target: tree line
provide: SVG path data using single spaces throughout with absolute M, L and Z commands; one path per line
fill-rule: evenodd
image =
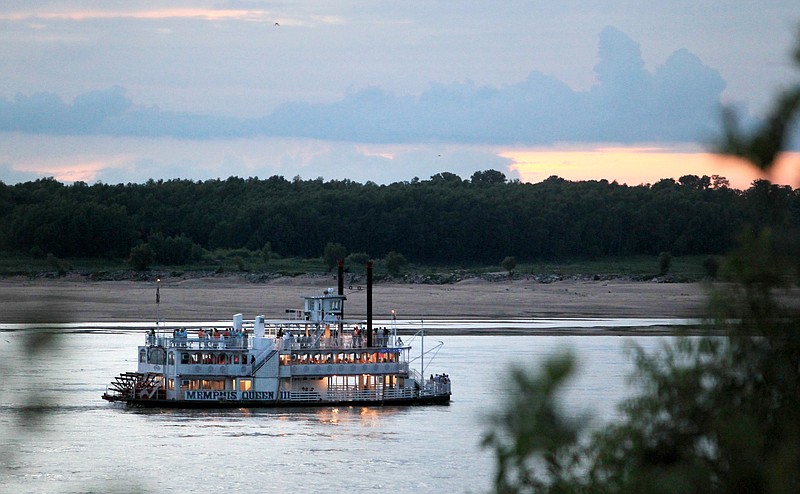
M 376 259 L 398 252 L 414 263 L 496 263 L 510 255 L 521 261 L 612 256 L 653 255 L 667 251 L 675 255 L 717 255 L 729 250 L 745 227 L 800 223 L 800 191 L 758 179 L 745 191 L 730 188 L 725 178 L 688 175 L 677 180 L 665 179 L 651 185 L 629 186 L 603 180 L 572 182 L 554 176 L 536 184 L 510 180 L 501 172 L 489 170 L 476 172 L 467 180 L 447 171 L 431 177 L 383 185 L 342 180 L 266 178 L 232 178 L 201 181 L 175 180 L 109 185 L 78 182 L 68 185 L 50 178 L 12 185 L 0 183 L 0 249 L 7 252 L 75 258 L 127 258 L 135 247 L 148 246 L 158 263 L 176 265 L 199 261 L 207 252 L 219 249 L 246 249 L 284 257 L 319 258 L 331 242 L 349 252 Z

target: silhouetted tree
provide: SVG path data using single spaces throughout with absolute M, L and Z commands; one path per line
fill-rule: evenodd
M 323 260 L 329 272 L 336 266 L 339 260 L 343 260 L 346 256 L 346 250 L 344 246 L 338 243 L 328 242 L 325 246 L 323 254 Z
M 636 349 L 636 384 L 640 392 L 621 405 L 622 418 L 599 429 L 589 430 L 585 420 L 566 418 L 557 406 L 560 389 L 574 371 L 574 358 L 569 354 L 547 360 L 540 372 L 513 369 L 508 403 L 496 415 L 483 444 L 494 450 L 497 466 L 494 485 L 496 492 L 581 493 L 790 493 L 800 491 L 800 340 L 800 311 L 794 302 L 800 275 L 800 247 L 797 225 L 785 225 L 779 230 L 766 221 L 750 229 L 737 250 L 728 255 L 723 270 L 728 281 L 718 292 L 712 314 L 723 337 L 677 338 L 652 355 Z M 769 170 L 789 139 L 788 132 L 800 109 L 800 83 L 784 92 L 763 125 L 751 134 L 741 132 L 729 116 L 722 151 L 744 157 L 763 170 Z M 771 208 L 785 201 L 764 203 Z M 800 42 L 796 58 L 800 65 Z
M 658 255 L 658 261 L 659 275 L 666 275 L 669 271 L 672 261 L 672 256 L 670 252 L 664 251 Z
M 152 249 L 148 244 L 144 243 L 136 246 L 131 249 L 128 262 L 133 269 L 139 271 L 143 271 L 148 270 L 154 261 L 155 255 Z
M 483 171 L 477 171 L 472 175 L 470 180 L 474 184 L 481 185 L 485 185 L 502 184 L 506 182 L 506 176 L 502 172 L 495 170 L 487 170 Z
M 387 270 L 390 274 L 395 275 L 399 274 L 402 268 L 407 262 L 406 258 L 401 254 L 394 251 L 390 251 L 384 258 L 384 262 Z
M 501 264 L 502 268 L 506 270 L 509 274 L 511 276 L 517 264 L 515 256 L 507 256 L 502 260 Z

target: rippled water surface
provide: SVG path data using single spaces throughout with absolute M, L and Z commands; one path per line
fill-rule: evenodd
M 106 492 L 110 490 L 204 492 L 236 489 L 240 492 L 335 492 L 383 489 L 389 492 L 480 492 L 488 489 L 493 470 L 493 455 L 478 446 L 489 426 L 488 414 L 505 400 L 505 371 L 512 362 L 535 366 L 552 353 L 570 347 L 581 364 L 580 375 L 570 386 L 565 402 L 569 413 L 590 410 L 599 422 L 615 418 L 615 404 L 628 392 L 626 378 L 632 366 L 623 349 L 632 342 L 654 351 L 663 340 L 655 337 L 580 336 L 447 336 L 426 338 L 426 348 L 441 340 L 444 346 L 424 374 L 448 372 L 454 385 L 450 406 L 411 407 L 224 410 L 191 411 L 127 409 L 104 402 L 100 397 L 109 381 L 120 372 L 135 370 L 136 346 L 143 342 L 143 332 L 117 329 L 110 331 L 73 331 L 62 336 L 60 349 L 31 362 L 18 357 L 23 331 L 0 332 L 3 379 L 0 391 L 0 462 L 0 490 L 8 492 Z M 40 391 L 52 406 L 35 427 L 19 420 L 30 390 Z

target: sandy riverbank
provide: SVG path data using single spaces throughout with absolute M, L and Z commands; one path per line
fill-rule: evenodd
M 490 281 L 472 279 L 453 284 L 437 285 L 391 283 L 376 283 L 373 300 L 375 318 L 387 318 L 393 308 L 401 319 L 466 318 L 582 318 L 588 317 L 618 318 L 700 318 L 705 312 L 708 291 L 701 283 L 664 283 L 620 281 L 564 281 L 541 283 L 532 280 Z M 93 282 L 79 279 L 6 279 L 0 281 L 0 323 L 39 321 L 115 322 L 156 321 L 155 283 L 131 281 L 113 281 Z M 215 277 L 195 279 L 168 279 L 161 283 L 159 311 L 161 320 L 198 321 L 228 319 L 233 313 L 242 312 L 247 319 L 260 314 L 276 318 L 285 314 L 285 309 L 301 308 L 303 295 L 322 293 L 325 288 L 337 286 L 335 279 L 324 276 L 279 277 L 266 283 L 250 283 L 235 277 Z M 366 309 L 366 291 L 355 286 L 346 290 L 348 298 L 347 312 L 350 317 L 364 317 Z

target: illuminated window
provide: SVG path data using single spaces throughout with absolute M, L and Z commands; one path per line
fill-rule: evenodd
M 239 382 L 239 387 L 240 391 L 250 391 L 252 388 L 252 380 L 250 379 L 241 379 Z
M 170 390 L 174 390 L 174 379 L 168 379 L 167 389 Z

